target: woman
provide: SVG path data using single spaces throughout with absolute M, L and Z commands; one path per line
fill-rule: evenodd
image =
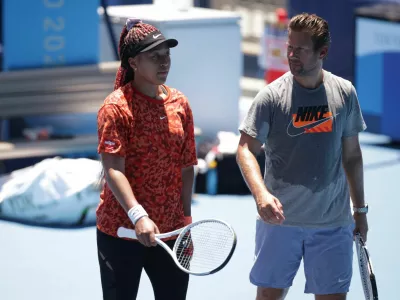
M 185 96 L 179 91 L 164 84 L 170 68 L 170 48 L 177 46 L 178 42 L 174 39 L 166 39 L 158 29 L 137 19 L 128 19 L 121 34 L 119 45 L 121 64 L 116 77 L 114 92 L 106 98 L 98 113 L 98 127 L 99 143 L 98 147 L 105 173 L 105 183 L 97 212 L 97 242 L 103 294 L 103 299 L 136 299 L 142 268 L 146 272 L 153 286 L 155 299 L 185 299 L 189 280 L 188 275 L 178 269 L 164 249 L 156 246 L 154 235 L 158 233 L 173 231 L 191 222 L 191 201 L 194 172 L 193 167 L 197 163 L 192 112 Z M 119 226 L 135 229 L 139 241 L 118 238 L 116 233 Z M 172 248 L 175 240 L 168 240 L 168 245 Z

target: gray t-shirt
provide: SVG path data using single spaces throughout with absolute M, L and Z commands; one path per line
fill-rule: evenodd
M 324 70 L 324 81 L 322 85 L 312 90 L 301 87 L 293 78 L 292 74 L 288 72 L 281 77 L 262 89 L 255 98 L 239 130 L 257 139 L 264 144 L 266 158 L 264 179 L 267 189 L 282 202 L 285 218 L 284 225 L 309 227 L 342 226 L 352 223 L 349 190 L 344 170 L 342 166 L 342 137 L 352 136 L 364 130 L 366 126 L 362 116 L 355 88 L 350 82 Z

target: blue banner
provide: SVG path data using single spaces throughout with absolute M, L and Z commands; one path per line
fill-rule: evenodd
M 97 63 L 99 59 L 99 17 L 97 11 L 99 4 L 99 0 L 3 0 L 3 24 L 4 52 L 3 71 L 12 70 L 71 65 L 79 65 Z
M 363 17 L 357 17 L 356 21 L 355 74 L 356 79 L 355 83 L 363 112 L 364 113 L 369 131 L 386 135 L 397 140 L 400 140 L 400 123 L 398 113 L 400 111 L 398 71 L 400 67 L 400 23 Z

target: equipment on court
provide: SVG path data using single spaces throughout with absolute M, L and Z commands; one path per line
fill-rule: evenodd
M 357 256 L 362 284 L 366 300 L 378 300 L 378 293 L 375 274 L 374 274 L 370 257 L 369 252 L 360 234 L 358 232 L 355 237 L 355 242 L 356 246 Z
M 156 242 L 167 251 L 174 260 L 177 266 L 183 271 L 189 274 L 201 276 L 213 274 L 225 267 L 232 256 L 236 247 L 237 238 L 235 232 L 232 227 L 223 221 L 215 219 L 205 219 L 193 223 L 187 226 L 168 233 L 156 234 Z M 119 237 L 124 238 L 137 239 L 135 231 L 131 229 L 120 227 L 117 232 Z M 178 237 L 172 250 L 161 239 L 172 237 L 178 235 Z
M 102 168 L 101 163 L 97 160 L 83 158 L 75 159 L 55 157 L 45 159 L 31 166 L 16 170 L 10 173 L 0 176 L 0 219 L 12 220 L 35 225 L 61 227 L 70 227 L 96 224 L 96 214 L 101 184 L 99 180 Z

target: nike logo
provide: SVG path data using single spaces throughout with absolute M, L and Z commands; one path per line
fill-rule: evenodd
M 160 117 L 161 120 L 167 117 L 165 116 Z
M 340 283 L 348 280 L 346 279 L 340 279 L 339 277 L 338 282 Z
M 322 105 L 318 106 L 299 107 L 297 113 L 293 114 L 292 118 L 287 127 L 287 134 L 291 137 L 295 137 L 303 134 L 320 133 L 332 132 L 333 124 L 333 120 L 338 114 L 333 116 L 329 109 L 327 105 Z
M 295 137 L 303 134 L 310 133 L 310 130 L 330 121 L 332 121 L 335 116 L 338 116 L 336 115 L 334 116 L 330 116 L 320 120 L 301 126 L 295 126 L 293 123 L 293 118 L 290 122 L 287 128 L 287 134 L 292 137 Z M 324 131 L 327 132 L 332 132 L 331 128 L 329 131 Z M 318 131 L 321 132 L 325 132 L 323 131 Z
M 156 34 L 158 35 L 153 35 L 153 38 L 156 39 L 160 36 L 162 35 L 160 34 Z

